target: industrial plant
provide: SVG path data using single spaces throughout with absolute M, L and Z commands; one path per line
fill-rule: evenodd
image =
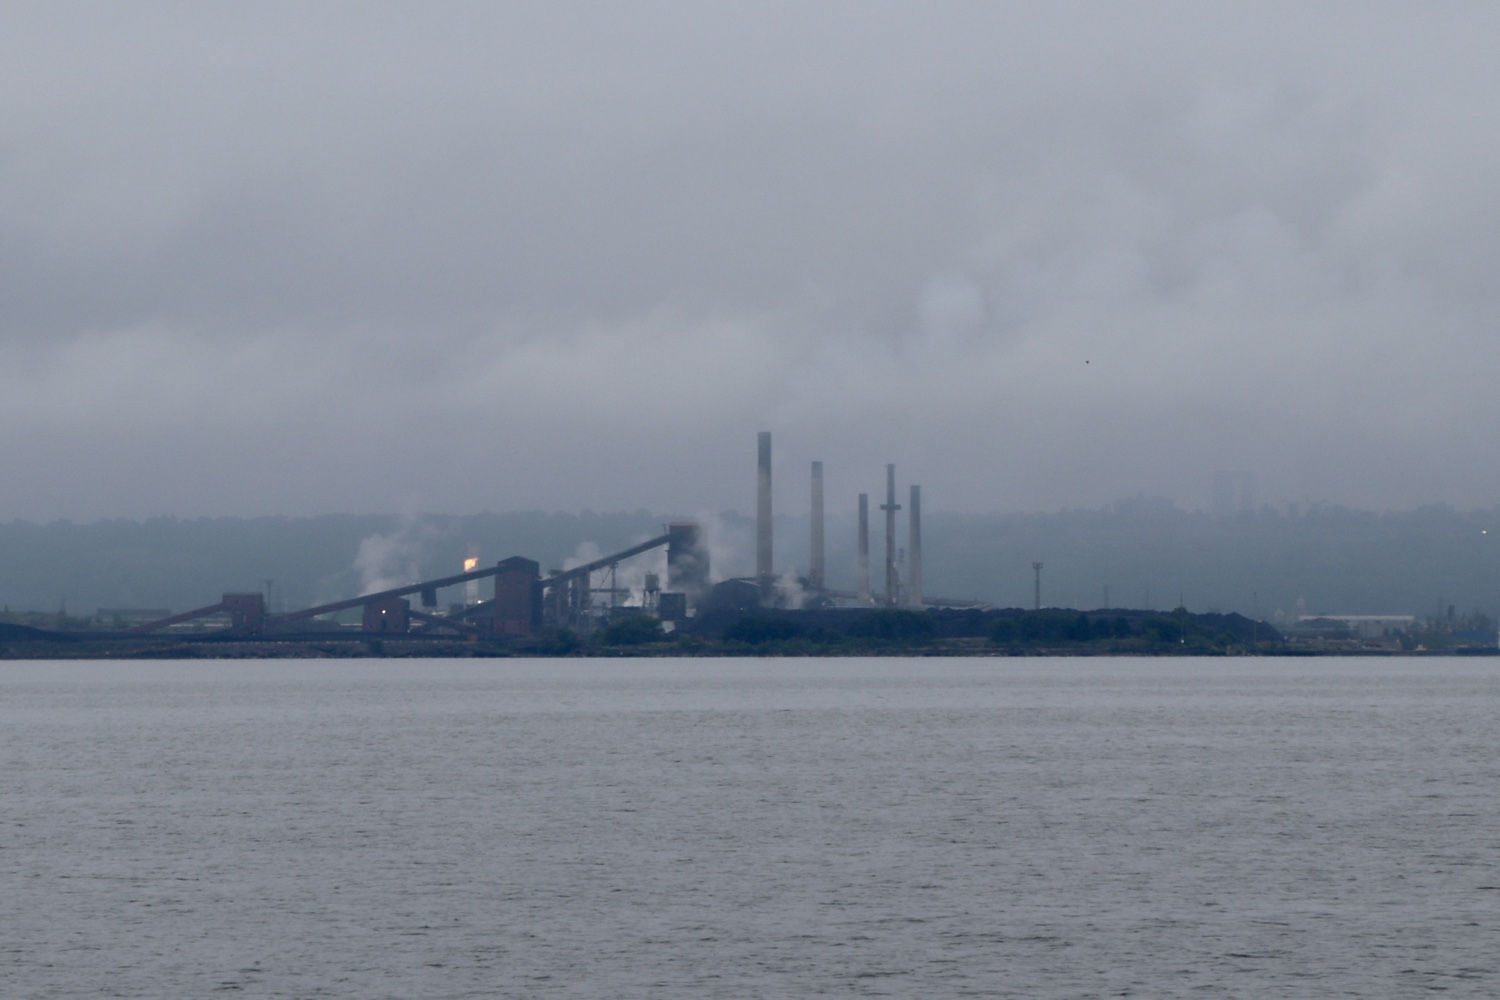
M 486 567 L 471 550 L 460 573 L 382 589 L 297 610 L 272 612 L 264 592 L 225 592 L 216 602 L 184 612 L 138 620 L 114 633 L 117 639 L 147 641 L 169 638 L 222 639 L 243 642 L 331 638 L 497 640 L 531 636 L 551 627 L 586 636 L 623 618 L 652 617 L 668 632 L 689 627 L 698 616 L 715 611 L 868 609 L 872 608 L 981 607 L 979 602 L 925 598 L 922 587 L 921 487 L 911 484 L 905 505 L 898 503 L 895 465 L 885 468 L 885 524 L 884 573 L 879 590 L 871 586 L 869 493 L 858 494 L 857 589 L 843 592 L 826 586 L 824 462 L 810 464 L 810 546 L 805 577 L 777 574 L 774 560 L 771 433 L 758 434 L 754 575 L 715 580 L 702 524 L 686 520 L 667 524 L 661 535 L 569 568 L 543 571 L 539 562 L 517 554 Z M 620 565 L 664 548 L 666 573 L 645 572 L 640 588 L 619 586 Z M 898 513 L 905 511 L 906 545 L 898 546 Z M 480 597 L 480 583 L 493 580 L 490 597 Z
M 726 522 L 672 521 L 653 536 L 602 556 L 591 544 L 554 569 L 519 553 L 485 566 L 471 545 L 449 575 L 421 580 L 413 562 L 406 571 L 369 572 L 356 595 L 293 610 L 271 602 L 271 580 L 262 591 L 228 591 L 211 603 L 177 614 L 158 608 L 103 607 L 93 620 L 0 621 L 0 656 L 562 655 L 646 647 L 671 655 L 763 654 L 836 655 L 924 648 L 924 655 L 1102 655 L 1182 655 L 1245 652 L 1428 652 L 1496 648 L 1490 620 L 1454 614 L 1422 624 L 1412 615 L 1301 615 L 1278 630 L 1262 619 L 1216 610 L 1190 614 L 1181 605 L 1164 614 L 1146 598 L 1134 609 L 1104 601 L 1088 610 L 1043 604 L 1042 561 L 1029 559 L 1029 609 L 929 596 L 924 587 L 921 485 L 898 486 L 896 465 L 885 465 L 883 494 L 860 492 L 847 499 L 856 516 L 835 518 L 842 531 L 852 531 L 852 590 L 829 586 L 824 461 L 811 461 L 807 482 L 807 549 L 794 557 L 806 572 L 787 573 L 785 552 L 778 570 L 773 498 L 772 434 L 762 431 L 757 437 L 753 534 L 738 515 L 725 516 L 747 532 L 718 573 L 709 554 Z M 871 555 L 872 495 L 883 518 L 884 547 Z

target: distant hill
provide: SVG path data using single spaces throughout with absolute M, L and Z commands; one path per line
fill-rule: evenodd
M 979 515 L 928 511 L 924 525 L 924 582 L 927 595 L 986 600 L 1003 607 L 1031 607 L 1034 598 L 1032 562 L 1043 562 L 1043 604 L 1061 607 L 1172 608 L 1182 604 L 1194 612 L 1390 614 L 1434 615 L 1452 604 L 1460 615 L 1477 611 L 1494 616 L 1500 600 L 1500 508 L 1465 512 L 1439 506 L 1383 514 L 1325 505 L 1219 517 L 1181 510 L 1165 500 L 1135 497 L 1098 510 Z M 353 595 L 374 581 L 407 582 L 457 571 L 472 545 L 486 564 L 519 553 L 552 568 L 579 552 L 609 553 L 656 534 L 675 516 L 638 512 L 606 514 L 526 512 L 408 518 L 377 515 L 334 515 L 306 518 L 109 520 L 90 524 L 14 522 L 0 525 L 0 601 L 6 608 L 91 615 L 99 608 L 192 608 L 215 602 L 224 591 L 261 590 L 272 580 L 272 605 L 290 609 Z M 736 575 L 750 572 L 754 523 L 736 513 L 715 516 L 707 532 L 717 574 Z M 841 512 L 828 520 L 828 581 L 835 588 L 854 588 L 855 522 Z M 804 572 L 808 561 L 806 517 L 777 517 L 776 559 L 783 572 Z M 873 579 L 882 579 L 883 524 L 873 534 Z M 900 523 L 899 545 L 906 545 L 905 522 Z
M 271 579 L 273 604 L 291 609 L 357 594 L 364 583 L 392 577 L 400 582 L 458 572 L 472 545 L 487 564 L 515 554 L 526 554 L 548 566 L 560 565 L 581 543 L 591 541 L 610 552 L 661 532 L 660 520 L 645 512 L 614 514 L 521 512 L 460 517 L 432 516 L 413 519 L 376 515 L 334 515 L 315 517 L 111 520 L 85 524 L 62 522 L 40 525 L 20 521 L 0 525 L 0 603 L 13 610 L 57 611 L 64 606 L 73 615 L 92 615 L 98 608 L 169 608 L 178 611 L 214 603 L 225 591 L 263 591 Z
M 71 641 L 66 637 L 57 635 L 51 632 L 19 624 L 0 622 L 0 642 L 20 642 L 24 643 L 41 642 L 64 642 Z

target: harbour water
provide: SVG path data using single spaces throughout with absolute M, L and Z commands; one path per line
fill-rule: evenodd
M 0 663 L 0 997 L 199 997 L 221 992 L 270 997 L 1097 997 L 1495 996 L 1500 989 L 1500 662 L 1480 659 L 880 659 L 90 662 Z

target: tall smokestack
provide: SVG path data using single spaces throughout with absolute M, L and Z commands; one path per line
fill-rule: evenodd
M 810 548 L 808 581 L 811 589 L 821 591 L 825 585 L 824 503 L 823 474 L 823 462 L 814 460 L 811 467 L 811 503 Z
M 756 575 L 763 603 L 769 603 L 774 582 L 772 566 L 772 513 L 771 490 L 771 432 L 760 432 L 758 436 L 757 532 L 757 552 Z
M 920 507 L 920 486 L 913 484 L 910 488 L 909 511 L 909 539 L 908 602 L 917 609 L 921 609 L 923 605 L 922 582 Z
M 870 602 L 869 542 L 869 515 L 868 494 L 860 493 L 858 497 L 858 549 L 857 572 L 857 599 L 859 604 L 867 606 Z
M 885 600 L 886 606 L 895 606 L 897 597 L 896 545 L 895 541 L 896 525 L 896 512 L 901 508 L 895 501 L 895 476 L 893 464 L 887 464 L 887 502 L 881 508 L 886 514 Z

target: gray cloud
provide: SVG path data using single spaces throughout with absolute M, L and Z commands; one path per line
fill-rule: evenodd
M 745 4 L 254 5 L 42 5 L 12 8 L 0 45 L 0 456 L 0 517 L 543 507 L 690 511 L 747 505 L 754 430 L 775 429 L 786 503 L 800 502 L 803 462 L 828 461 L 831 498 L 877 487 L 883 461 L 924 482 L 932 507 L 998 509 L 1097 504 L 1140 491 L 1201 505 L 1214 468 L 1254 468 L 1265 500 L 1308 496 L 1371 506 L 1492 503 L 1500 476 L 1481 460 L 1494 417 L 1500 192 L 1491 46 L 1500 17 L 1481 5 L 932 4 Z

